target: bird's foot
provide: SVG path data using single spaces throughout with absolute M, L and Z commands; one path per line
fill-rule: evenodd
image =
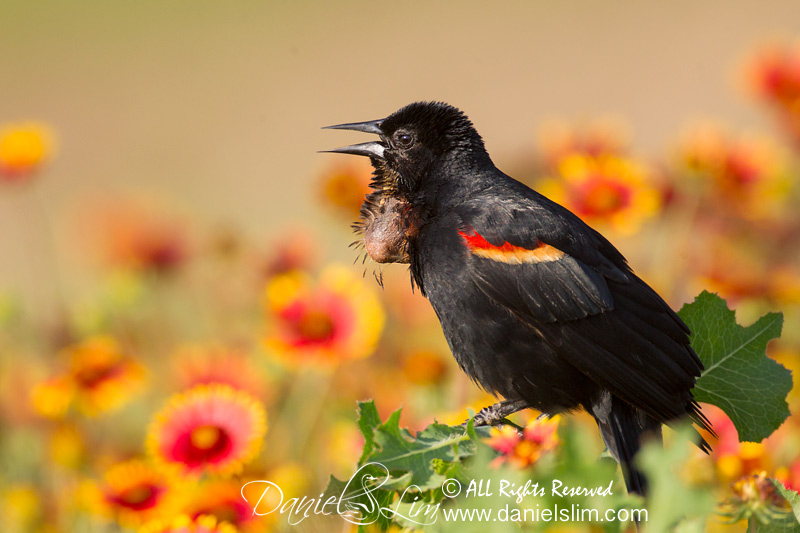
M 511 414 L 530 407 L 530 406 L 525 400 L 505 400 L 484 408 L 477 413 L 473 419 L 473 426 L 476 427 L 492 425 L 492 426 L 504 423 L 509 423 L 505 418 Z M 461 425 L 465 425 L 470 421 L 466 421 Z

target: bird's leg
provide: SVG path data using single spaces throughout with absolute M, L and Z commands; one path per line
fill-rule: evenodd
M 530 407 L 529 403 L 523 400 L 505 400 L 481 409 L 475 416 L 473 420 L 473 426 L 476 427 L 488 425 L 496 425 L 502 422 L 509 415 L 519 411 Z M 469 422 L 467 421 L 462 425 L 466 425 Z

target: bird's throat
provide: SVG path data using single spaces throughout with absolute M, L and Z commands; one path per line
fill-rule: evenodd
M 376 168 L 370 187 L 372 191 L 366 196 L 362 206 L 360 219 L 355 225 L 356 231 L 363 234 L 365 250 L 372 260 L 379 263 L 410 263 L 409 252 L 410 242 L 416 235 L 419 225 L 419 221 L 411 204 L 399 190 L 400 176 L 386 167 L 381 161 L 372 161 Z

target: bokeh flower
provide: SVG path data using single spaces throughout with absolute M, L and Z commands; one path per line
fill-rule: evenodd
M 356 220 L 359 215 L 361 206 L 365 197 L 369 192 L 369 185 L 372 173 L 372 168 L 368 160 L 354 159 L 337 163 L 325 172 L 320 181 L 320 192 L 323 204 L 327 205 L 343 215 L 349 220 Z
M 755 474 L 770 468 L 769 457 L 764 443 L 744 442 L 739 442 L 738 433 L 732 421 L 722 410 L 716 407 L 703 405 L 703 412 L 707 416 L 717 435 L 715 440 L 713 436 L 709 436 L 712 448 L 711 455 L 714 462 L 719 479 L 729 483 L 744 476 Z
M 289 460 L 266 472 L 232 481 L 227 488 L 219 484 L 211 492 L 214 496 L 202 498 L 191 505 L 190 510 L 206 509 L 217 516 L 230 516 L 231 523 L 244 532 L 257 532 L 281 530 L 276 524 L 281 519 L 279 511 L 259 516 L 256 512 L 263 513 L 280 507 L 293 499 L 303 499 L 308 492 L 310 473 L 305 465 Z M 267 490 L 264 484 L 256 481 L 268 480 L 281 490 Z
M 247 354 L 241 349 L 215 344 L 209 345 L 186 345 L 179 348 L 174 355 L 176 377 L 181 390 L 187 390 L 199 385 L 216 383 L 230 386 L 235 389 L 245 391 L 258 398 L 263 398 L 265 390 L 264 383 L 261 375 L 253 365 Z
M 439 353 L 429 350 L 416 350 L 406 355 L 403 360 L 403 373 L 410 383 L 418 385 L 431 385 L 440 383 L 447 373 L 448 366 L 443 358 Z
M 770 278 L 767 272 L 764 253 L 757 252 L 752 244 L 740 239 L 734 234 L 723 233 L 699 235 L 705 242 L 695 249 L 699 252 L 693 269 L 696 279 L 695 288 L 708 290 L 719 294 L 723 297 L 734 302 L 744 299 L 767 298 L 770 291 Z M 714 254 L 704 253 L 713 248 Z
M 333 423 L 327 433 L 327 440 L 325 448 L 325 453 L 334 473 L 343 473 L 349 475 L 352 471 L 352 465 L 357 464 L 358 460 L 362 453 L 363 447 L 363 436 L 357 427 L 350 423 L 344 420 L 340 420 Z
M 634 233 L 645 220 L 657 214 L 661 205 L 661 197 L 659 189 L 653 185 L 650 171 L 642 163 L 630 158 L 611 155 L 603 155 L 596 157 L 579 154 L 574 154 L 566 157 L 559 162 L 558 167 L 559 179 L 546 178 L 538 187 L 542 194 L 563 205 L 574 212 L 590 225 L 605 224 L 622 233 Z
M 788 489 L 796 491 L 800 491 L 800 458 L 799 458 L 787 467 L 782 467 L 775 470 L 775 478 L 781 482 Z
M 775 240 L 758 239 L 750 228 L 728 224 L 724 227 L 703 228 L 698 223 L 699 230 L 688 253 L 692 255 L 693 266 L 691 273 L 694 278 L 693 287 L 694 291 L 707 290 L 718 293 L 732 303 L 744 300 L 767 302 L 773 305 L 784 307 L 800 302 L 800 269 L 786 251 L 793 248 L 797 238 L 792 230 L 784 237 L 775 236 Z M 714 250 L 712 255 L 707 250 Z
M 679 158 L 683 165 L 691 174 L 708 180 L 708 194 L 714 203 L 747 219 L 761 219 L 775 216 L 777 211 L 784 205 L 792 188 L 792 182 L 787 166 L 786 157 L 774 141 L 764 136 L 747 134 L 735 136 L 720 126 L 709 124 L 696 124 L 687 129 L 679 142 Z
M 54 140 L 52 131 L 47 125 L 37 122 L 19 122 L 0 125 L 0 181 L 25 181 L 29 179 L 52 157 L 54 150 Z
M 54 463 L 66 468 L 77 469 L 84 463 L 87 453 L 87 445 L 83 436 L 74 424 L 66 423 L 60 423 L 53 430 L 50 436 L 49 445 L 49 456 Z
M 788 504 L 778 492 L 764 471 L 757 474 L 744 476 L 731 485 L 732 496 L 721 505 L 722 515 L 732 522 L 754 518 L 759 524 L 767 524 L 790 513 Z
M 545 454 L 555 449 L 560 443 L 557 432 L 560 416 L 543 419 L 537 418 L 530 421 L 525 427 L 521 435 L 515 427 L 508 425 L 498 428 L 492 427 L 489 439 L 485 442 L 500 454 L 492 463 L 495 467 L 507 463 L 517 468 L 525 468 L 535 463 Z
M 779 119 L 800 148 L 800 41 L 793 44 L 787 43 L 773 43 L 762 47 L 755 52 L 749 62 L 747 70 L 751 85 L 755 91 L 777 114 Z
M 260 511 L 276 507 L 279 494 L 249 480 L 270 480 L 281 488 L 283 501 L 317 495 L 331 473 L 343 480 L 352 476 L 365 450 L 381 444 L 381 430 L 370 440 L 371 415 L 354 424 L 354 400 L 373 398 L 381 421 L 402 406 L 401 436 L 411 437 L 434 421 L 455 426 L 497 399 L 472 384 L 450 355 L 433 308 L 420 292 L 410 290 L 407 268 L 389 265 L 380 270 L 384 289 L 362 276 L 362 267 L 323 267 L 327 248 L 346 252 L 348 225 L 358 216 L 372 171 L 368 158 L 331 157 L 331 166 L 316 174 L 313 194 L 334 221 L 329 227 L 227 225 L 206 216 L 186 217 L 158 198 L 135 196 L 94 197 L 75 206 L 86 223 L 69 236 L 62 233 L 60 185 L 40 198 L 24 194 L 7 198 L 21 212 L 20 228 L 9 227 L 10 247 L 30 248 L 31 272 L 10 262 L 0 271 L 23 277 L 0 292 L 0 511 L 2 531 L 133 531 L 141 523 L 141 533 L 252 533 L 287 529 L 284 515 L 254 516 L 252 507 L 263 495 Z M 570 208 L 617 242 L 637 269 L 674 305 L 706 288 L 721 293 L 744 324 L 771 309 L 785 312 L 783 338 L 770 343 L 766 354 L 800 376 L 800 337 L 796 327 L 800 305 L 800 218 L 797 181 L 800 153 L 783 145 L 787 140 L 714 127 L 695 127 L 665 154 L 640 159 L 623 123 L 606 120 L 548 125 L 538 147 L 504 155 L 511 175 L 525 179 L 548 176 L 540 190 Z M 719 434 L 708 455 L 698 450 L 675 468 L 676 481 L 725 498 L 730 517 L 768 519 L 782 504 L 767 479 L 775 477 L 791 489 L 800 489 L 800 385 L 786 397 L 792 416 L 763 443 L 742 443 L 725 413 L 703 406 Z M 595 421 L 585 412 L 569 416 L 589 433 L 558 431 L 556 420 L 534 421 L 537 411 L 527 410 L 510 416 L 518 426 L 487 430 L 494 465 L 532 470 L 546 478 L 570 468 L 572 479 L 598 474 L 584 461 L 561 463 L 558 439 L 581 438 L 590 454 L 603 446 Z M 0 192 L 24 193 L 53 163 L 55 141 L 47 125 L 0 124 Z M 782 45 L 760 58 L 756 80 L 759 94 L 800 144 L 798 50 Z M 99 176 L 114 163 L 90 144 L 70 153 L 70 177 L 92 157 Z M 92 276 L 64 254 L 84 242 L 75 255 L 97 254 L 107 269 Z M 110 180 L 137 186 L 137 164 Z M 40 243 L 45 253 L 52 235 L 56 257 L 39 257 Z M 436 472 L 455 472 L 460 466 L 435 463 Z M 722 530 L 707 520 L 710 532 Z
M 169 519 L 162 519 L 149 522 L 140 528 L 138 533 L 237 533 L 238 530 L 232 524 L 218 520 L 214 515 L 202 515 L 192 518 L 183 514 Z
M 31 392 L 31 400 L 35 411 L 44 417 L 53 418 L 60 418 L 66 415 L 74 397 L 75 387 L 71 380 L 66 375 L 59 375 L 46 380 L 36 385 Z
M 228 523 L 234 526 L 239 530 L 246 530 L 254 526 L 263 525 L 263 518 L 253 513 L 253 509 L 242 496 L 244 481 L 231 479 L 218 479 L 196 485 L 187 499 L 186 504 L 183 508 L 183 513 L 193 518 L 201 516 L 214 516 L 218 521 Z
M 147 442 L 148 451 L 160 463 L 182 474 L 197 475 L 203 472 L 222 475 L 230 475 L 241 471 L 242 467 L 257 455 L 266 429 L 266 415 L 263 404 L 245 392 L 226 385 L 211 384 L 198 386 L 186 392 L 175 395 L 156 416 L 148 433 Z
M 383 328 L 385 315 L 375 289 L 342 265 L 332 265 L 324 269 L 316 285 L 307 273 L 296 271 L 277 276 L 269 282 L 266 291 L 265 302 L 270 328 L 265 339 L 265 345 L 269 351 L 290 364 L 310 363 L 329 366 L 346 360 L 366 357 L 374 351 Z
M 70 358 L 70 366 L 69 377 L 75 388 L 75 401 L 79 409 L 85 413 L 92 415 L 118 408 L 128 402 L 132 396 L 141 386 L 144 380 L 144 367 L 124 350 L 116 340 L 110 337 L 95 337 L 68 349 L 67 354 Z
M 89 243 L 100 260 L 112 267 L 154 273 L 164 274 L 174 272 L 189 259 L 189 240 L 184 225 L 176 215 L 166 212 L 164 208 L 153 203 L 141 200 L 110 198 L 95 198 L 90 204 L 82 209 L 76 230 L 81 233 L 81 240 Z
M 169 516 L 176 511 L 180 496 L 178 488 L 160 471 L 141 459 L 131 459 L 111 466 L 105 473 L 103 480 L 84 488 L 84 496 L 88 501 L 89 506 L 96 512 L 112 518 L 125 527 L 135 527 L 154 519 Z
M 768 355 L 791 372 L 795 378 L 795 385 L 787 397 L 787 402 L 789 405 L 790 412 L 795 413 L 800 409 L 800 387 L 797 386 L 798 381 L 796 376 L 800 376 L 800 348 L 791 342 L 776 342 L 769 344 Z M 793 425 L 790 429 L 800 430 L 800 425 Z M 800 448 L 797 448 L 798 458 L 800 458 Z M 800 469 L 797 473 L 800 474 Z M 800 483 L 800 476 L 798 480 Z
M 800 98 L 800 42 L 793 45 L 786 43 L 771 43 L 762 47 L 756 51 L 751 64 L 752 81 L 756 83 L 756 88 L 762 96 L 782 105 L 790 107 L 796 104 Z
M 117 409 L 126 404 L 143 385 L 145 377 L 144 367 L 123 349 L 114 338 L 103 336 L 97 336 L 63 350 L 69 361 L 69 369 L 64 373 L 56 376 L 38 385 L 32 392 L 33 405 L 40 414 L 51 417 L 59 417 L 65 414 L 69 406 L 73 405 L 86 415 L 94 416 Z
M 15 484 L 0 488 L 0 511 L 3 517 L 3 527 L 8 531 L 32 531 L 43 510 L 43 502 L 34 485 L 28 484 Z
M 574 124 L 561 120 L 552 120 L 545 123 L 541 126 L 538 137 L 539 148 L 549 168 L 558 168 L 559 163 L 570 156 L 581 155 L 595 158 L 606 155 L 615 155 L 622 156 L 627 152 L 630 134 L 627 127 L 622 121 L 609 117 L 605 117 L 578 124 Z
M 269 279 L 277 275 L 299 270 L 309 270 L 316 261 L 318 244 L 305 232 L 299 231 L 294 231 L 276 240 L 270 244 L 269 257 L 263 263 L 262 271 L 265 279 Z

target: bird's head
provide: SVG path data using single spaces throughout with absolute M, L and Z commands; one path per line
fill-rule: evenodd
M 425 200 L 436 196 L 450 177 L 461 177 L 459 165 L 491 162 L 480 137 L 465 114 L 453 106 L 442 103 L 418 102 L 402 108 L 384 119 L 331 126 L 327 128 L 359 131 L 379 135 L 379 140 L 347 146 L 329 151 L 370 157 L 375 170 L 370 186 L 372 190 L 366 197 L 362 206 L 360 220 L 354 224 L 355 231 L 363 238 L 353 244 L 364 247 L 366 254 L 377 263 L 410 262 L 411 243 L 430 212 Z M 448 165 L 452 167 L 449 171 L 442 171 Z
M 386 118 L 372 121 L 336 125 L 327 128 L 351 130 L 377 134 L 380 140 L 343 147 L 330 151 L 370 157 L 378 172 L 387 174 L 384 179 L 390 181 L 403 193 L 410 194 L 427 182 L 432 170 L 439 165 L 454 161 L 474 160 L 489 161 L 481 138 L 466 115 L 455 107 L 439 102 L 418 102 L 407 105 Z

